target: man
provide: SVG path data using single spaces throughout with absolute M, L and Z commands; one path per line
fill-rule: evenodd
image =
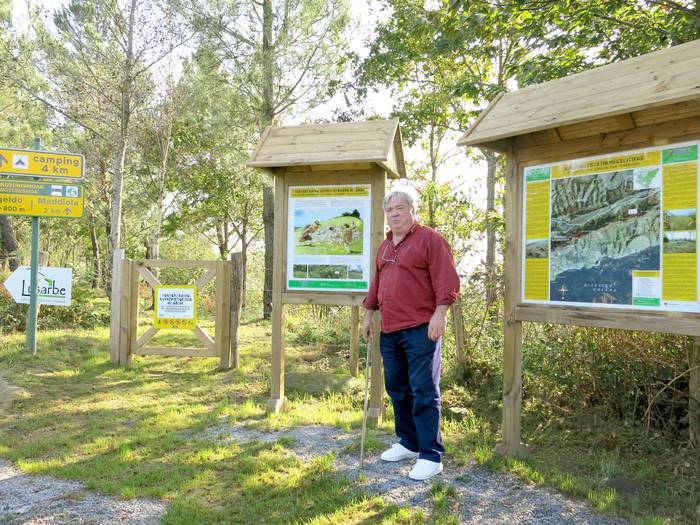
M 459 281 L 448 243 L 441 235 L 416 221 L 417 196 L 412 188 L 393 188 L 385 197 L 384 208 L 390 231 L 378 250 L 376 258 L 376 273 L 364 302 L 363 336 L 366 342 L 374 335 L 373 314 L 378 308 L 381 312 L 381 326 L 380 347 L 384 365 L 386 390 L 393 403 L 395 418 L 395 430 L 400 441 L 382 453 L 381 458 L 387 462 L 418 458 L 409 475 L 412 480 L 425 480 L 443 471 L 442 456 L 444 452 L 440 432 L 440 402 L 441 338 L 445 331 L 447 310 L 458 297 Z

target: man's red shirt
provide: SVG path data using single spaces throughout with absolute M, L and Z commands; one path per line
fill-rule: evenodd
M 387 333 L 417 326 L 429 322 L 438 305 L 451 305 L 457 299 L 459 290 L 459 279 L 448 243 L 437 231 L 416 222 L 406 236 L 397 245 L 393 244 L 393 235 L 390 231 L 380 246 L 376 256 L 376 272 L 363 305 L 367 310 L 381 310 L 381 331 Z

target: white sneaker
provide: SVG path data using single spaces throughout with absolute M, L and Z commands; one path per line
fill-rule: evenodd
M 420 453 L 411 451 L 403 446 L 399 443 L 395 443 L 388 449 L 384 451 L 381 455 L 381 459 L 385 461 L 392 462 L 400 461 L 406 459 L 414 459 L 418 457 Z
M 435 462 L 423 459 L 418 459 L 416 463 L 408 475 L 411 479 L 420 481 L 428 479 L 442 472 L 443 470 L 443 464 L 440 462 Z

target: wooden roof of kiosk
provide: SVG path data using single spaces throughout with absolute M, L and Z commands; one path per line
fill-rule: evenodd
M 500 95 L 495 98 L 459 140 L 458 144 L 507 153 L 508 163 L 506 175 L 505 210 L 506 241 L 504 263 L 505 294 L 503 415 L 501 432 L 502 440 L 495 449 L 499 453 L 515 456 L 527 454 L 521 442 L 522 358 L 522 321 L 547 322 L 685 334 L 695 336 L 696 345 L 700 345 L 700 314 L 689 312 L 649 311 L 607 308 L 603 311 L 588 307 L 525 303 L 520 298 L 522 280 L 522 229 L 523 183 L 520 177 L 525 167 L 700 139 L 700 39 L 681 45 Z
M 375 164 L 383 168 L 390 178 L 406 177 L 401 137 L 398 119 L 347 123 L 337 123 L 281 127 L 268 126 L 263 133 L 256 149 L 247 163 L 250 167 L 273 169 L 283 167 L 304 167 L 303 171 L 320 171 L 358 169 L 363 169 Z
M 660 123 L 678 121 L 672 125 L 692 126 L 691 119 L 700 115 L 700 39 L 681 45 L 518 90 L 502 94 L 496 97 L 460 139 L 457 144 L 501 151 L 505 151 L 505 138 L 524 137 L 518 141 L 524 146 L 545 146 L 599 135 L 599 150 L 603 153 L 606 148 L 631 143 L 643 133 L 636 130 Z

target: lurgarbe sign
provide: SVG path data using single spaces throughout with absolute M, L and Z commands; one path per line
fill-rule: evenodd
M 70 306 L 71 302 L 72 282 L 72 268 L 40 267 L 38 271 L 37 296 L 38 304 L 60 306 Z M 31 293 L 30 276 L 31 266 L 20 266 L 9 276 L 4 285 L 15 301 L 21 304 L 29 304 Z

